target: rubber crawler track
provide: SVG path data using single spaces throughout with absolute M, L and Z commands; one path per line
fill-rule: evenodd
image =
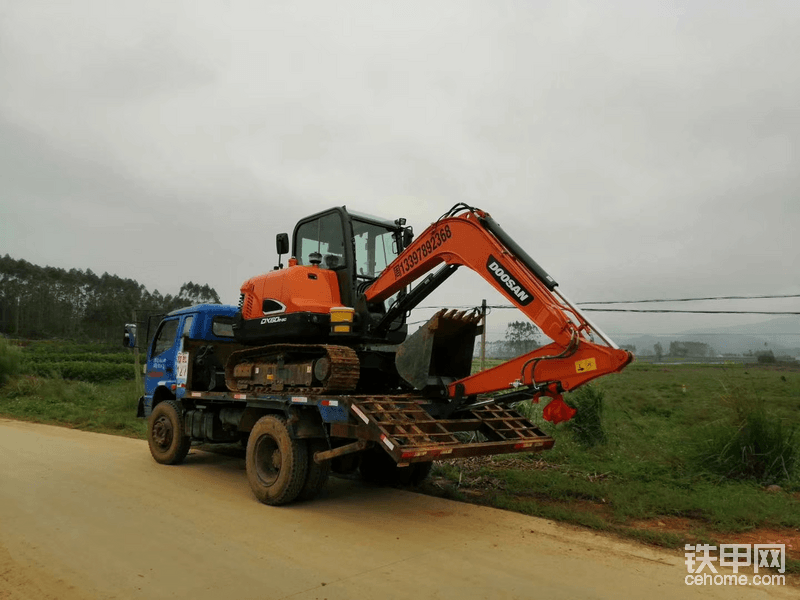
M 355 390 L 360 374 L 360 362 L 356 353 L 353 349 L 343 346 L 338 346 L 295 344 L 275 344 L 233 352 L 226 364 L 226 385 L 231 392 L 242 392 L 269 393 L 275 391 L 314 393 L 349 392 Z M 324 386 L 311 387 L 282 385 L 280 381 L 277 385 L 251 386 L 250 384 L 242 385 L 234 376 L 235 366 L 244 362 L 257 362 L 261 363 L 276 362 L 279 355 L 290 355 L 292 363 L 307 361 L 327 357 L 330 362 L 330 374 Z

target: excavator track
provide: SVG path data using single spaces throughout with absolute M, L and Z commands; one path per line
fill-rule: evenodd
M 354 392 L 360 376 L 360 362 L 355 350 L 344 346 L 301 344 L 276 344 L 238 351 L 231 354 L 226 366 L 226 383 L 230 391 L 263 393 L 295 391 L 308 393 Z

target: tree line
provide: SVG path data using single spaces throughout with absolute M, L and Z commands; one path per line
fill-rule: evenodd
M 150 291 L 133 279 L 127 279 L 105 273 L 98 275 L 90 270 L 72 269 L 68 270 L 47 266 L 43 267 L 21 260 L 13 259 L 7 253 L 0 261 L 0 333 L 9 336 L 30 339 L 60 338 L 116 344 L 121 338 L 123 324 L 131 321 L 134 312 L 143 309 L 155 312 L 167 312 L 200 303 L 221 303 L 217 292 L 211 287 L 190 282 L 183 284 L 177 295 L 162 295 L 158 290 Z
M 528 321 L 514 321 L 507 324 L 504 339 L 486 343 L 486 357 L 494 359 L 508 359 L 528 353 L 542 345 L 544 337 L 540 329 L 534 324 Z M 474 356 L 480 356 L 480 344 L 476 343 L 473 352 Z
M 711 357 L 715 356 L 716 352 L 710 345 L 701 342 L 683 341 L 672 341 L 669 346 L 669 350 L 666 354 L 660 341 L 654 345 L 654 355 L 660 360 L 662 356 L 666 355 L 672 357 Z

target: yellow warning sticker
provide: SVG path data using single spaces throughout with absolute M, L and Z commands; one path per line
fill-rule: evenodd
M 597 369 L 595 358 L 589 358 L 584 360 L 576 361 L 575 364 L 577 373 L 592 371 Z

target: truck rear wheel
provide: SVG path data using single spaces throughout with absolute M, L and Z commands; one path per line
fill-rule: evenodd
M 269 415 L 258 420 L 250 433 L 246 454 L 246 470 L 251 489 L 260 502 L 270 505 L 279 505 L 291 502 L 298 496 L 305 482 L 308 465 L 308 453 L 306 441 L 292 439 L 285 418 Z
M 310 500 L 317 496 L 324 486 L 328 479 L 331 468 L 331 460 L 325 461 L 321 464 L 314 461 L 314 454 L 319 451 L 323 451 L 329 449 L 324 439 L 310 439 L 308 442 L 308 468 L 305 482 L 298 496 L 298 500 Z
M 163 400 L 154 408 L 148 421 L 148 443 L 152 456 L 158 463 L 172 465 L 181 463 L 188 454 L 191 443 L 191 438 L 184 435 L 183 429 L 182 408 L 175 400 Z

